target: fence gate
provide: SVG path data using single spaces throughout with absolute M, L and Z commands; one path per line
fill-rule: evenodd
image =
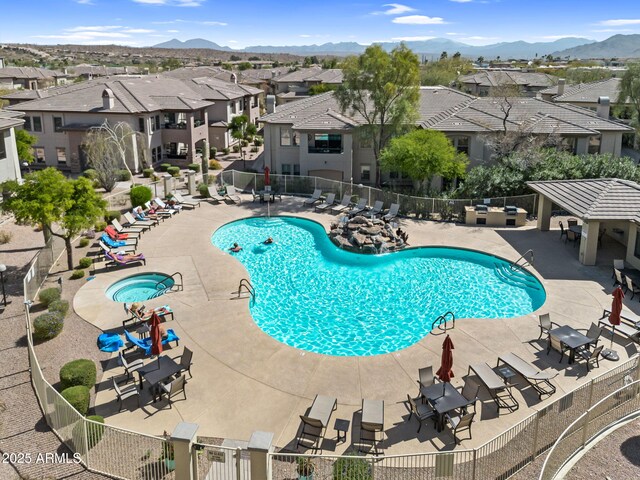
M 197 480 L 250 480 L 250 455 L 246 448 L 246 442 L 236 442 L 244 444 L 235 447 L 229 446 L 218 446 L 198 443 L 194 444 L 194 461 L 196 462 Z

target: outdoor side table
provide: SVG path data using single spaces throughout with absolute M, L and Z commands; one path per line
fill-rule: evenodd
M 506 366 L 502 366 L 497 369 L 498 373 L 503 379 L 505 384 L 509 384 L 512 378 L 516 376 L 516 373 L 509 367 L 505 365 Z
M 337 418 L 335 422 L 334 428 L 337 433 L 337 441 L 338 443 L 347 441 L 347 433 L 350 425 L 350 421 L 345 419 L 341 419 Z

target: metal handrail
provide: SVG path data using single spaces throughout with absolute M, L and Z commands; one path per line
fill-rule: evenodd
M 432 324 L 431 328 L 432 332 L 438 323 L 437 328 L 445 332 L 447 331 L 447 318 L 451 316 L 452 322 L 451 329 L 455 328 L 455 314 L 449 310 L 445 314 L 438 316 Z
M 514 262 L 511 262 L 510 268 L 513 270 L 518 267 L 522 268 L 528 266 L 533 266 L 534 264 L 534 253 L 533 249 L 529 249 Z M 527 261 L 526 256 L 529 255 L 530 253 L 530 261 Z M 524 263 L 520 264 L 519 262 L 524 259 Z
M 156 291 L 159 285 L 160 286 L 165 280 L 169 279 L 173 279 L 174 283 L 170 288 L 176 287 L 178 291 L 183 290 L 183 277 L 181 273 L 179 272 L 175 272 L 171 275 L 163 274 L 165 278 L 162 280 L 156 283 L 155 287 Z M 180 279 L 180 283 L 177 283 L 176 279 L 175 278 L 176 275 L 178 275 Z
M 244 278 L 240 280 L 240 281 L 238 289 L 238 298 L 239 298 L 242 292 L 242 291 L 243 286 L 250 295 L 255 302 L 255 290 L 253 286 L 248 279 Z

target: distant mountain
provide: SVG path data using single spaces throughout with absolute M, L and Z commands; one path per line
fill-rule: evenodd
M 640 58 L 640 34 L 633 34 L 625 35 L 619 34 L 602 41 L 566 49 L 553 53 L 560 57 L 566 57 L 586 59 L 591 58 Z
M 232 49 L 228 47 L 219 45 L 206 39 L 197 38 L 195 39 L 191 39 L 183 42 L 177 39 L 173 39 L 153 46 L 152 48 L 161 48 L 184 49 L 211 49 L 223 51 L 232 51 Z
M 582 38 L 565 38 L 550 42 L 527 43 L 523 41 L 511 42 L 505 42 L 483 46 L 474 46 L 444 38 L 435 38 L 430 40 L 405 42 L 416 54 L 438 56 L 445 50 L 450 56 L 457 52 L 468 57 L 475 58 L 482 56 L 488 59 L 499 57 L 503 59 L 514 58 L 533 58 L 537 55 L 541 57 L 556 51 L 592 43 L 595 41 Z M 285 46 L 249 46 L 240 50 L 236 50 L 221 46 L 203 39 L 195 39 L 182 42 L 176 39 L 153 46 L 156 48 L 208 48 L 227 51 L 234 51 L 246 53 L 285 53 L 297 55 L 347 55 L 360 54 L 366 49 L 366 45 L 362 45 L 355 42 L 326 43 L 319 45 Z M 379 44 L 386 50 L 390 50 L 398 46 L 401 42 L 383 42 Z

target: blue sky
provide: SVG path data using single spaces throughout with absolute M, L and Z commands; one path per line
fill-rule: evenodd
M 239 1 L 219 0 L 30 0 L 28 9 L 20 2 L 2 2 L 3 21 L 0 28 L 0 43 L 81 44 L 118 44 L 136 46 L 148 46 L 174 38 L 182 40 L 199 37 L 237 49 L 250 45 L 295 45 L 347 41 L 353 41 L 364 44 L 380 41 L 419 40 L 440 37 L 477 45 L 516 40 L 535 41 L 552 41 L 561 37 L 576 36 L 601 40 L 617 33 L 640 33 L 640 11 L 635 0 L 454 0 L 404 1 L 400 3 L 336 0 L 281 0 L 277 2 L 246 0 Z

